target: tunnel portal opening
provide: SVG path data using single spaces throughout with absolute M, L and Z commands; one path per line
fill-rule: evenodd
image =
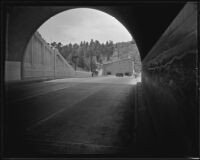
M 149 99 L 146 104 L 148 105 L 150 115 L 144 117 L 147 121 L 145 122 L 151 122 L 157 127 L 156 133 L 159 134 L 154 138 L 157 139 L 158 137 L 158 144 L 155 149 L 155 156 L 158 152 L 158 148 L 165 156 L 164 152 L 167 155 L 185 155 L 186 151 L 188 154 L 186 155 L 193 155 L 197 154 L 196 149 L 199 148 L 195 146 L 197 145 L 196 141 L 198 136 L 198 132 L 196 133 L 198 123 L 197 120 L 198 115 L 196 114 L 198 110 L 196 107 L 197 102 L 195 89 L 195 83 L 196 77 L 194 77 L 194 69 L 193 67 L 195 63 L 195 58 L 197 51 L 197 30 L 196 23 L 197 23 L 195 18 L 197 13 L 196 4 L 188 3 L 174 20 L 172 24 L 171 21 L 181 9 L 183 4 L 180 5 L 175 9 L 175 13 L 170 11 L 170 16 L 167 8 L 164 3 L 163 7 L 156 5 L 159 9 L 159 11 L 152 9 L 152 5 L 151 7 L 146 6 L 146 9 L 149 8 L 151 12 L 148 12 L 149 14 L 142 18 L 138 18 L 138 25 L 137 30 L 141 26 L 145 26 L 143 29 L 139 30 L 141 34 L 149 38 L 145 40 L 144 47 L 146 52 L 140 49 L 143 57 L 148 54 L 147 53 L 153 45 L 156 39 L 156 36 L 146 36 L 147 35 L 155 35 L 152 33 L 158 33 L 157 39 L 160 36 L 158 43 L 154 45 L 153 50 L 152 49 L 143 61 L 143 75 L 145 70 L 145 72 L 143 87 L 146 89 L 145 92 L 147 96 L 145 98 Z M 69 134 L 62 134 L 67 126 L 70 131 L 74 131 L 70 127 L 73 125 L 79 124 L 78 122 L 88 124 L 85 122 L 93 122 L 92 116 L 96 116 L 101 120 L 96 123 L 100 122 L 105 117 L 99 115 L 111 113 L 96 109 L 99 111 L 98 114 L 94 114 L 91 112 L 86 117 L 85 114 L 80 114 L 81 118 L 77 118 L 80 112 L 86 113 L 84 108 L 80 108 L 74 103 L 75 108 L 81 109 L 79 110 L 68 109 L 72 111 L 63 113 L 63 109 L 59 110 L 58 114 L 62 113 L 62 117 L 66 118 L 64 120 L 57 117 L 60 123 L 49 121 L 47 121 L 53 117 L 58 113 L 51 115 L 47 115 L 45 111 L 51 111 L 58 107 L 62 107 L 62 101 L 67 107 L 67 103 L 70 107 L 70 104 L 80 98 L 79 96 L 83 94 L 85 99 L 90 98 L 94 101 L 96 106 L 100 104 L 105 107 L 105 99 L 109 100 L 109 96 L 113 95 L 119 99 L 112 99 L 113 104 L 117 103 L 120 98 L 119 94 L 124 95 L 122 94 L 128 95 L 129 91 L 132 90 L 130 86 L 123 88 L 124 89 L 122 92 L 122 86 L 117 85 L 117 89 L 111 85 L 109 85 L 102 90 L 101 89 L 100 85 L 92 85 L 95 87 L 91 88 L 87 83 L 82 86 L 74 83 L 74 86 L 70 85 L 64 85 L 65 89 L 68 89 L 58 94 L 62 97 L 56 102 L 57 95 L 51 93 L 51 91 L 56 91 L 54 87 L 48 87 L 47 83 L 48 91 L 47 95 L 46 92 L 41 92 L 42 88 L 42 85 L 35 85 L 40 90 L 33 93 L 36 95 L 39 93 L 37 104 L 34 100 L 34 96 L 30 96 L 30 92 L 25 92 L 26 87 L 17 86 L 20 88 L 20 92 L 16 92 L 17 98 L 25 96 L 25 99 L 16 100 L 12 97 L 12 101 L 8 101 L 8 106 L 10 107 L 6 107 L 7 116 L 9 116 L 7 125 L 11 132 L 5 136 L 12 138 L 10 140 L 8 137 L 10 143 L 7 143 L 11 146 L 11 152 L 18 148 L 18 144 L 22 142 L 17 138 L 22 138 L 24 141 L 23 136 L 24 132 L 20 132 L 24 126 L 30 125 L 28 119 L 35 120 L 34 118 L 39 118 L 41 121 L 31 128 L 30 126 L 29 130 L 33 129 L 33 137 L 40 137 L 36 140 L 46 140 L 46 143 L 55 143 L 55 141 L 49 141 L 54 135 L 58 135 L 62 138 L 58 140 L 64 140 L 62 139 L 68 138 Z M 20 29 L 21 22 L 17 23 L 19 19 L 25 17 L 27 21 L 22 23 L 29 24 L 33 24 L 26 18 L 29 16 L 33 16 L 38 15 L 36 10 L 30 7 L 30 11 L 24 10 L 20 7 L 21 11 L 16 15 L 20 17 L 15 21 L 15 15 L 14 17 L 15 9 L 9 13 L 12 13 L 9 25 L 10 29 L 8 41 L 9 47 L 8 49 L 10 54 L 7 56 L 12 60 L 18 60 L 19 62 L 14 66 L 15 62 L 9 63 L 11 69 L 14 68 L 17 68 L 17 73 L 15 69 L 11 72 L 14 73 L 11 77 L 12 79 L 17 74 L 17 79 L 20 80 L 19 76 L 20 70 L 18 70 L 22 59 L 21 60 L 22 51 L 24 47 L 24 42 L 28 42 L 27 39 L 30 39 L 30 32 L 35 32 L 38 25 L 42 24 L 41 22 L 45 19 L 50 17 L 63 10 L 63 8 L 58 8 L 54 10 L 56 12 L 48 12 L 48 16 L 40 18 L 36 19 L 37 24 L 33 25 L 33 27 L 28 26 L 23 32 L 20 32 L 21 28 Z M 61 76 L 66 73 L 62 72 L 63 67 L 71 67 L 65 63 L 59 63 L 64 61 L 63 57 L 56 53 L 58 51 L 54 50 L 52 51 L 48 51 L 52 56 L 53 61 L 49 60 L 51 56 L 47 56 L 44 61 L 36 56 L 36 57 L 22 57 L 25 59 L 22 66 L 28 66 L 30 70 L 22 71 L 22 77 L 27 74 L 30 78 L 33 74 L 38 76 L 43 75 L 50 78 L 55 78 L 55 76 Z M 105 123 L 100 130 L 94 130 L 102 135 L 99 136 L 105 137 L 105 135 L 109 133 L 108 128 L 113 125 L 105 125 Z M 152 31 L 150 34 L 146 26 L 149 26 L 149 21 L 143 21 L 143 19 L 148 19 L 148 15 L 151 19 L 152 12 L 153 12 L 153 16 L 155 21 L 153 21 L 151 27 Z M 35 43 L 34 46 L 31 43 L 31 47 L 27 47 L 31 52 L 32 54 L 34 49 L 39 50 L 42 48 L 40 43 Z M 126 11 L 128 10 L 124 9 L 125 12 L 120 15 L 127 17 L 122 21 L 132 22 L 132 16 L 125 16 L 128 15 Z M 141 132 L 141 142 L 145 142 L 143 135 L 143 133 L 146 133 L 146 142 L 149 142 L 149 136 L 148 132 Z M 91 108 L 88 109 L 95 112 L 95 107 L 92 107 L 85 102 L 81 102 L 81 104 Z M 74 119 L 76 123 L 68 123 L 70 116 L 78 119 Z M 46 71 L 41 70 L 43 62 L 51 67 L 44 68 Z M 136 11 L 129 7 L 129 15 L 134 15 L 132 11 Z M 166 26 L 167 26 L 171 23 L 169 27 L 163 35 L 161 36 Z M 50 47 L 43 47 L 43 51 L 49 50 L 53 49 Z M 75 55 L 72 61 L 72 65 L 77 61 L 78 61 Z M 103 95 L 105 97 L 92 96 L 94 92 L 99 95 Z M 84 88 L 90 89 L 88 94 L 84 93 Z M 39 37 L 38 33 L 30 42 L 32 43 L 35 39 Z M 40 128 L 40 127 L 43 122 L 48 122 L 48 124 Z M 145 145 L 141 145 L 141 149 L 142 153 L 147 152 L 143 150 Z M 104 119 L 106 123 L 108 119 L 112 119 L 109 115 Z M 91 125 L 90 127 L 86 128 L 86 130 L 90 128 L 94 129 L 96 125 Z M 44 7 L 40 13 L 47 11 L 48 9 Z M 78 69 L 78 65 L 73 67 L 70 69 L 74 70 Z M 39 101 L 44 107 L 41 111 L 40 105 L 38 105 Z M 13 43 L 20 37 L 20 43 Z M 58 73 L 54 72 L 56 67 L 60 69 Z M 156 143 L 152 140 L 153 145 L 149 145 L 151 154 L 151 147 Z M 155 18 L 158 12 L 161 18 Z M 31 68 L 31 65 L 35 63 L 37 62 L 34 68 Z M 46 118 L 42 117 L 42 120 L 40 119 L 42 114 L 45 114 Z M 137 39 L 138 44 L 142 45 L 142 40 L 138 41 Z M 17 123 L 19 121 L 24 122 L 14 125 L 16 120 Z M 114 111 L 119 111 L 120 113 L 124 113 L 123 110 L 116 110 Z M 60 84 L 58 90 L 61 89 L 63 84 Z M 188 92 L 192 93 L 193 96 L 188 96 Z M 161 28 L 160 26 L 161 22 L 165 22 Z M 130 24 L 127 27 L 129 30 L 132 23 L 128 23 Z M 161 59 L 162 55 L 168 59 Z M 71 136 L 73 137 L 75 132 L 71 132 Z M 15 23 L 17 27 L 10 27 L 15 25 L 11 25 Z M 169 91 L 169 94 L 163 94 L 167 91 L 165 90 Z M 35 69 L 36 72 L 32 73 L 32 69 Z M 70 88 L 75 86 L 75 91 Z M 45 100 L 48 101 L 48 105 L 45 104 Z M 115 114 L 109 114 L 116 118 Z M 81 138 L 77 134 L 75 138 Z M 125 142 L 129 142 L 130 139 L 126 139 Z M 57 144 L 61 145 L 61 141 L 57 142 Z M 31 87 L 27 84 L 30 88 L 27 90 L 31 91 Z M 14 106 L 19 104 L 20 108 Z M 55 127 L 52 130 L 51 124 Z M 107 71 L 107 73 L 112 73 L 112 71 Z M 167 96 L 171 98 L 171 100 L 165 97 Z M 31 99 L 31 103 L 26 98 Z M 142 108 L 141 110 L 142 112 L 146 109 Z M 31 137 L 26 135 L 26 139 Z M 87 140 L 91 140 L 87 136 L 86 137 Z M 180 147 L 180 152 L 176 149 Z M 68 94 L 69 98 L 64 97 Z M 118 141 L 114 143 L 119 145 Z M 184 55 L 191 56 L 188 58 Z M 162 28 L 158 32 L 157 29 Z M 90 67 L 88 71 L 92 71 Z M 183 124 L 187 121 L 187 125 Z M 47 137 L 43 137 L 46 133 Z M 100 137 L 92 137 L 97 139 Z M 23 13 L 27 13 L 28 16 L 27 16 Z M 126 75 L 130 72 L 125 72 Z M 175 133 L 170 132 L 175 130 Z M 129 137 L 129 134 L 124 136 Z M 27 118 L 23 119 L 25 115 Z M 167 66 L 165 65 L 168 60 Z M 148 116 L 150 117 L 149 121 L 148 120 Z M 114 130 L 116 127 L 111 128 Z M 137 4 L 135 9 L 137 10 Z M 164 7 L 167 10 L 163 10 Z M 164 15 L 163 12 L 167 12 Z M 140 25 L 142 24 L 148 24 L 146 25 Z M 26 63 L 30 61 L 32 63 Z M 51 65 L 53 64 L 59 64 L 57 65 Z M 184 65 L 185 69 L 182 69 Z M 191 74 L 193 76 L 187 76 Z M 24 115 L 21 117 L 18 115 Z M 67 123 L 61 123 L 66 121 Z M 60 126 L 62 128 L 56 128 Z M 176 129 L 178 125 L 179 129 Z M 154 132 L 153 134 L 150 136 L 154 136 Z M 121 5 L 120 7 L 119 11 L 121 9 Z M 173 11 L 173 7 L 171 6 L 171 7 Z M 53 8 L 51 6 L 50 10 Z M 20 95 L 25 94 L 20 97 Z M 128 101 L 123 101 L 126 103 Z M 160 133 L 157 131 L 162 131 Z M 115 135 L 113 137 L 117 136 L 119 135 Z M 44 147 L 43 145 L 39 147 Z M 168 20 L 165 18 L 168 17 Z M 30 60 L 33 58 L 33 61 Z M 142 32 L 146 30 L 146 32 Z M 186 64 L 190 64 L 189 66 Z M 119 74 L 121 75 L 121 71 Z M 43 148 L 44 150 L 47 148 Z M 123 107 L 119 108 L 122 109 Z M 40 129 L 36 128 L 39 127 Z M 93 131 L 89 130 L 94 133 Z M 37 115 L 37 117 L 34 116 Z M 51 133 L 51 135 L 48 134 Z
M 112 16 L 103 11 L 91 8 L 73 8 L 61 12 L 53 16 L 43 23 L 32 36 L 27 45 L 23 58 L 21 72 L 22 80 L 49 79 L 94 77 L 110 75 L 117 77 L 121 76 L 128 77 L 132 77 L 137 78 L 140 82 L 141 76 L 141 61 L 140 54 L 135 41 L 131 35 L 122 23 Z
M 78 12 L 79 8 L 70 10 L 76 12 L 70 15 L 65 19 L 58 16 L 71 11 L 68 10 L 56 15 L 60 24 L 52 17 L 41 26 L 31 37 L 27 45 L 23 56 L 21 72 L 21 80 L 31 82 L 24 85 L 16 86 L 8 92 L 9 98 L 13 96 L 13 102 L 6 105 L 10 106 L 18 104 L 20 108 L 10 111 L 9 106 L 7 113 L 12 111 L 12 118 L 9 117 L 8 136 L 8 146 L 7 151 L 15 153 L 23 152 L 26 153 L 33 153 L 37 152 L 42 153 L 50 153 L 51 145 L 43 146 L 47 143 L 57 143 L 62 148 L 61 143 L 65 144 L 70 150 L 60 151 L 56 145 L 52 146 L 55 153 L 73 153 L 74 151 L 86 153 L 90 153 L 93 149 L 95 153 L 103 152 L 118 153 L 123 153 L 124 147 L 130 147 L 132 142 L 132 136 L 130 132 L 133 126 L 132 122 L 133 106 L 131 108 L 134 89 L 137 79 L 141 71 L 141 61 L 138 49 L 135 41 L 125 27 L 117 20 L 113 17 L 101 11 L 87 8 L 81 8 L 81 10 L 88 10 L 91 12 Z M 85 35 L 83 35 L 82 27 L 86 31 L 90 31 Z M 87 20 L 81 20 L 84 13 Z M 17 148 L 18 141 L 21 141 L 21 146 Z M 78 19 L 72 16 L 73 14 L 78 15 Z M 85 146 L 82 152 L 80 146 Z M 19 128 L 15 135 L 12 133 Z M 55 37 L 60 34 L 64 34 L 60 37 Z M 42 83 L 33 83 L 38 80 Z M 64 38 L 68 40 L 65 44 Z M 63 38 L 63 42 L 58 40 Z M 107 150 L 108 146 L 112 149 Z M 103 138 L 105 134 L 107 138 Z

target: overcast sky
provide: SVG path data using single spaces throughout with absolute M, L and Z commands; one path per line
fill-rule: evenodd
M 85 8 L 80 8 L 78 9 L 73 9 L 66 11 L 60 13 L 52 17 L 41 26 L 38 30 L 39 32 L 45 40 L 49 43 L 54 42 L 52 41 L 59 42 L 60 42 L 65 45 L 71 42 L 72 44 L 75 43 L 79 43 L 82 41 L 88 41 L 88 43 L 91 39 L 96 40 L 98 40 L 103 43 L 104 43 L 109 40 L 111 40 L 114 42 L 123 42 L 130 41 L 132 38 L 130 34 L 124 26 L 117 20 L 113 17 L 101 11 Z

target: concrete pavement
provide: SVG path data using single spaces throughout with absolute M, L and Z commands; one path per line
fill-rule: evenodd
M 54 80 L 18 86 L 17 85 L 7 88 L 7 98 L 6 119 L 8 126 L 6 130 L 7 134 L 7 148 L 10 152 L 38 154 L 46 153 L 47 154 L 74 154 L 78 153 L 89 154 L 87 153 L 95 154 L 110 153 L 114 154 L 129 153 L 133 151 L 134 145 L 134 138 L 133 134 L 134 122 L 134 104 L 136 80 L 131 77 L 120 77 L 108 76 L 110 77 L 76 78 Z M 19 148 L 19 143 L 21 144 Z

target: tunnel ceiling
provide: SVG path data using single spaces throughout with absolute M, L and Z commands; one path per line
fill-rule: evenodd
M 43 5 L 38 6 L 32 6 L 28 5 L 24 6 L 18 5 L 17 6 L 11 3 L 6 4 L 7 6 L 7 13 L 9 13 L 8 44 L 8 60 L 21 60 L 27 43 L 30 38 L 35 31 L 48 19 L 56 14 L 71 8 L 86 7 L 100 10 L 105 12 L 113 16 L 117 19 L 127 28 L 134 38 L 138 46 L 142 59 L 144 58 L 155 43 L 170 24 L 186 3 L 166 3 L 162 2 L 158 3 L 111 3 L 95 4 L 93 3 L 85 5 L 80 3 L 74 4 L 66 4 L 61 6 L 58 4 L 50 5 L 43 3 Z M 74 7 L 68 7 L 72 5 Z

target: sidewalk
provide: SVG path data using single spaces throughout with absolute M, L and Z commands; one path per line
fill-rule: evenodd
M 139 157 L 150 157 L 154 155 L 158 154 L 157 148 L 158 146 L 156 136 L 157 136 L 155 130 L 152 120 L 152 118 L 149 113 L 147 109 L 147 105 L 146 102 L 142 88 L 142 83 L 137 83 L 137 96 L 138 100 L 137 105 L 138 103 L 137 118 L 136 139 L 136 155 Z
M 146 86 L 138 85 L 138 96 L 141 98 L 138 98 L 138 127 L 136 131 L 136 145 L 138 155 L 144 157 L 167 157 L 165 156 L 174 157 L 185 156 L 189 155 L 188 140 L 184 131 L 184 124 L 180 120 L 179 112 L 177 110 L 177 106 L 175 102 L 173 102 L 172 95 L 168 94 L 168 92 L 159 90 L 159 88 L 154 87 L 150 85 Z

